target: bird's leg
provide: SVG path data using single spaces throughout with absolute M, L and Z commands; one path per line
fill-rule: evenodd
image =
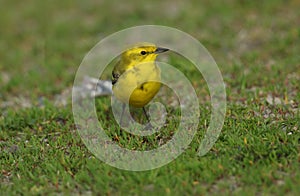
M 120 130 L 122 126 L 123 114 L 124 116 L 125 106 L 126 106 L 124 102 L 122 106 L 122 111 L 119 123 L 120 127 Z
M 143 108 L 142 108 L 148 122 L 149 123 L 150 123 L 150 119 L 144 106 Z
M 149 130 L 153 128 L 151 124 L 150 119 L 146 111 L 145 107 L 143 107 L 143 111 L 145 115 L 148 122 L 146 126 L 145 127 L 146 130 Z
M 150 119 L 144 106 L 143 109 L 145 115 L 148 122 L 146 125 L 144 129 L 147 130 L 149 130 L 153 128 L 151 124 Z

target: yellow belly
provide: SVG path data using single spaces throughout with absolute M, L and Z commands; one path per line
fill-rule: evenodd
M 161 84 L 157 82 L 148 82 L 143 84 L 143 88 L 136 88 L 132 93 L 129 100 L 129 104 L 135 107 L 142 107 L 149 103 L 158 92 L 160 88 Z
M 142 107 L 149 103 L 158 92 L 161 86 L 160 79 L 160 71 L 158 67 L 153 63 L 145 63 L 147 64 L 142 64 L 135 67 L 126 71 L 126 72 L 121 75 L 117 82 L 113 87 L 114 96 L 118 99 L 124 103 L 130 104 L 135 107 Z

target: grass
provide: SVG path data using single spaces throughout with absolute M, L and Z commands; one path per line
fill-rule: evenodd
M 30 1 L 25 4 L 2 0 L 0 10 L 0 111 L 0 190 L 5 195 L 38 194 L 84 194 L 115 195 L 128 194 L 135 195 L 164 194 L 187 195 L 230 194 L 298 195 L 300 179 L 300 115 L 299 108 L 300 94 L 299 84 L 300 18 L 298 1 L 266 1 L 259 3 L 252 1 L 233 1 L 224 2 L 202 1 L 177 2 L 165 1 L 156 1 L 140 5 L 134 0 L 127 3 L 92 1 L 84 2 L 62 1 Z M 112 33 L 127 27 L 143 24 L 159 24 L 178 28 L 194 36 L 206 47 L 216 60 L 226 83 L 227 101 L 227 111 L 224 127 L 214 147 L 204 157 L 198 157 L 196 152 L 209 119 L 209 98 L 205 83 L 193 69 L 183 68 L 185 74 L 190 78 L 200 97 L 200 109 L 203 114 L 200 118 L 199 131 L 186 151 L 171 163 L 160 168 L 143 172 L 135 172 L 119 170 L 102 162 L 89 152 L 76 131 L 73 119 L 71 105 L 63 106 L 55 105 L 56 96 L 72 86 L 75 73 L 83 57 L 99 40 Z M 135 137 L 119 132 L 117 126 L 112 126 L 111 138 L 128 148 L 141 149 L 153 148 L 161 138 L 166 142 L 173 134 L 170 128 L 150 139 Z M 106 124 L 107 128 L 112 121 L 107 104 L 110 100 L 107 96 L 97 100 L 98 119 L 107 118 Z M 184 62 L 171 57 L 170 61 L 180 64 Z M 171 121 L 170 127 L 177 125 Z M 128 136 L 132 138 L 128 144 Z

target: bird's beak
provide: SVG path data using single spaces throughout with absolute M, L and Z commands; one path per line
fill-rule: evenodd
M 170 49 L 158 47 L 154 52 L 155 54 L 159 54 L 167 51 Z

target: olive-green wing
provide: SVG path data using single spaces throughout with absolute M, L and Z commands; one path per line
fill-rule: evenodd
M 121 65 L 121 61 L 119 60 L 116 64 L 112 72 L 112 85 L 114 85 L 118 80 L 122 73 L 124 73 L 125 70 L 123 70 Z

